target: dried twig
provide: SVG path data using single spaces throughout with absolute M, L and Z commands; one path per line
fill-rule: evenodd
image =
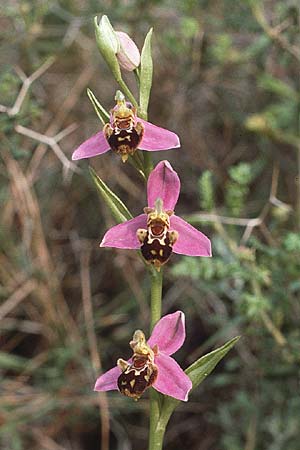
M 72 124 L 53 137 L 46 136 L 35 131 L 22 126 L 23 125 L 16 125 L 15 129 L 18 133 L 31 138 L 47 145 L 51 147 L 54 152 L 63 165 L 63 174 L 65 178 L 70 170 L 80 173 L 81 171 L 75 164 L 66 157 L 61 148 L 58 144 L 59 141 L 66 136 L 71 133 L 77 128 L 77 124 Z
M 222 225 L 235 225 L 245 227 L 245 229 L 240 242 L 243 246 L 248 241 L 255 227 L 261 227 L 265 236 L 265 228 L 263 228 L 264 222 L 269 211 L 272 205 L 282 208 L 286 208 L 287 212 L 291 210 L 291 206 L 276 198 L 278 185 L 279 170 L 276 165 L 273 170 L 272 179 L 269 197 L 260 214 L 255 218 L 238 218 L 219 215 L 215 213 L 198 213 L 188 216 L 188 220 L 192 222 L 213 222 L 223 229 L 224 233 L 226 233 Z M 276 243 L 273 239 L 272 244 Z
M 90 80 L 93 76 L 95 72 L 95 67 L 89 64 L 85 69 L 80 75 L 74 84 L 52 121 L 44 133 L 46 136 L 54 134 L 58 132 L 62 124 L 66 118 L 68 114 L 76 104 L 82 92 L 86 87 Z M 31 183 L 33 183 L 36 177 L 38 170 L 40 164 L 45 154 L 48 146 L 41 142 L 38 146 L 30 162 L 27 172 L 28 178 Z
M 30 279 L 26 281 L 16 290 L 14 292 L 0 307 L 0 320 L 1 320 L 8 314 L 23 300 L 36 288 L 37 284 L 34 280 Z
M 300 62 L 300 53 L 298 48 L 290 43 L 282 34 L 282 31 L 286 28 L 287 22 L 282 23 L 275 27 L 271 27 L 268 22 L 265 16 L 261 6 L 259 3 L 254 3 L 252 7 L 252 11 L 254 16 L 258 23 L 262 28 L 270 39 L 272 40 L 280 47 L 285 51 L 289 53 L 296 59 L 299 64 Z
M 14 104 L 11 108 L 0 104 L 0 112 L 8 114 L 11 117 L 15 116 L 19 113 L 28 91 L 33 82 L 35 81 L 46 72 L 49 67 L 54 63 L 56 57 L 51 57 L 38 69 L 32 74 L 28 78 L 24 73 L 21 68 L 17 67 L 14 69 L 20 78 L 23 84 L 18 94 Z

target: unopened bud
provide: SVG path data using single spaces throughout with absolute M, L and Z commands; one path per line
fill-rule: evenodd
M 116 79 L 120 78 L 121 74 L 118 61 L 116 55 L 119 50 L 119 40 L 107 16 L 103 15 L 100 20 L 99 24 L 96 16 L 94 20 L 96 39 L 98 47 L 103 57 L 111 69 Z
M 119 48 L 116 54 L 118 61 L 120 65 L 124 70 L 131 71 L 135 70 L 140 64 L 140 53 L 134 41 L 126 33 L 117 31 L 115 34 L 119 40 Z

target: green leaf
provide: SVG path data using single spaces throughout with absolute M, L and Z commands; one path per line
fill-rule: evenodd
M 214 369 L 221 359 L 223 359 L 228 352 L 236 343 L 240 338 L 240 336 L 237 336 L 229 341 L 221 347 L 205 355 L 200 358 L 189 367 L 185 371 L 191 380 L 193 385 L 192 390 L 194 390 Z M 164 396 L 162 404 L 160 417 L 159 422 L 161 426 L 165 426 L 175 408 L 179 405 L 180 401 L 168 396 Z
M 100 195 L 103 199 L 111 211 L 113 216 L 118 223 L 124 222 L 133 218 L 132 214 L 131 214 L 127 208 L 117 195 L 111 191 L 107 185 L 101 179 L 91 167 L 90 172 L 94 182 Z
M 108 113 L 105 109 L 100 103 L 95 96 L 92 91 L 88 88 L 87 90 L 87 94 L 94 108 L 96 113 L 100 120 L 103 124 L 104 125 L 109 122 L 110 117 Z
M 228 352 L 236 343 L 240 338 L 240 336 L 237 336 L 229 341 L 221 347 L 201 357 L 188 368 L 187 368 L 185 372 L 191 380 L 193 384 L 193 389 L 195 389 L 214 369 L 219 362 Z
M 140 114 L 143 118 L 147 117 L 147 113 L 150 95 L 152 84 L 153 68 L 153 64 L 151 52 L 151 41 L 153 30 L 151 27 L 145 39 L 141 54 L 140 77 Z

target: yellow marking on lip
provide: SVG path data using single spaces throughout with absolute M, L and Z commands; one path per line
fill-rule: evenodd
M 157 253 L 156 250 L 150 250 L 150 252 L 154 257 Z
M 135 384 L 135 380 L 134 379 L 130 381 L 130 385 L 132 389 L 134 388 Z
M 160 249 L 159 254 L 162 258 L 163 255 L 163 249 Z
M 123 137 L 118 137 L 118 141 L 122 141 L 126 140 L 131 141 L 131 137 L 130 136 L 127 136 Z

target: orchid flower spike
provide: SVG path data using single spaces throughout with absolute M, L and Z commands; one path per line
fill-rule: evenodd
M 156 126 L 136 116 L 136 108 L 130 103 L 126 101 L 124 95 L 118 90 L 115 97 L 116 103 L 115 107 L 110 112 L 110 123 L 105 124 L 103 130 L 97 133 L 79 146 L 73 153 L 72 158 L 74 160 L 93 157 L 105 153 L 111 149 L 118 154 L 120 154 L 124 163 L 127 160 L 129 155 L 133 155 L 137 149 L 148 151 L 158 151 L 171 149 L 180 147 L 179 137 L 174 133 L 168 130 Z
M 130 346 L 134 352 L 132 358 L 127 361 L 118 358 L 117 366 L 111 369 L 99 377 L 96 382 L 94 390 L 99 391 L 119 390 L 123 394 L 136 400 L 138 400 L 147 388 L 152 387 L 161 393 L 183 401 L 188 401 L 188 394 L 192 387 L 192 383 L 190 379 L 176 362 L 170 355 L 174 353 L 182 346 L 185 339 L 185 317 L 183 312 L 179 311 L 165 316 L 158 321 L 154 328 L 151 336 L 147 343 L 144 334 L 141 330 L 135 331 Z
M 174 214 L 174 209 L 177 202 L 180 190 L 180 181 L 178 176 L 168 161 L 161 161 L 150 174 L 147 185 L 148 203 L 148 207 L 144 208 L 144 213 L 132 219 L 113 227 L 106 232 L 100 245 L 102 247 L 111 247 L 127 249 L 141 249 L 142 254 L 146 262 L 154 265 L 157 270 L 168 261 L 173 251 L 176 253 L 191 256 L 211 256 L 211 247 L 210 240 L 202 233 L 178 216 Z

